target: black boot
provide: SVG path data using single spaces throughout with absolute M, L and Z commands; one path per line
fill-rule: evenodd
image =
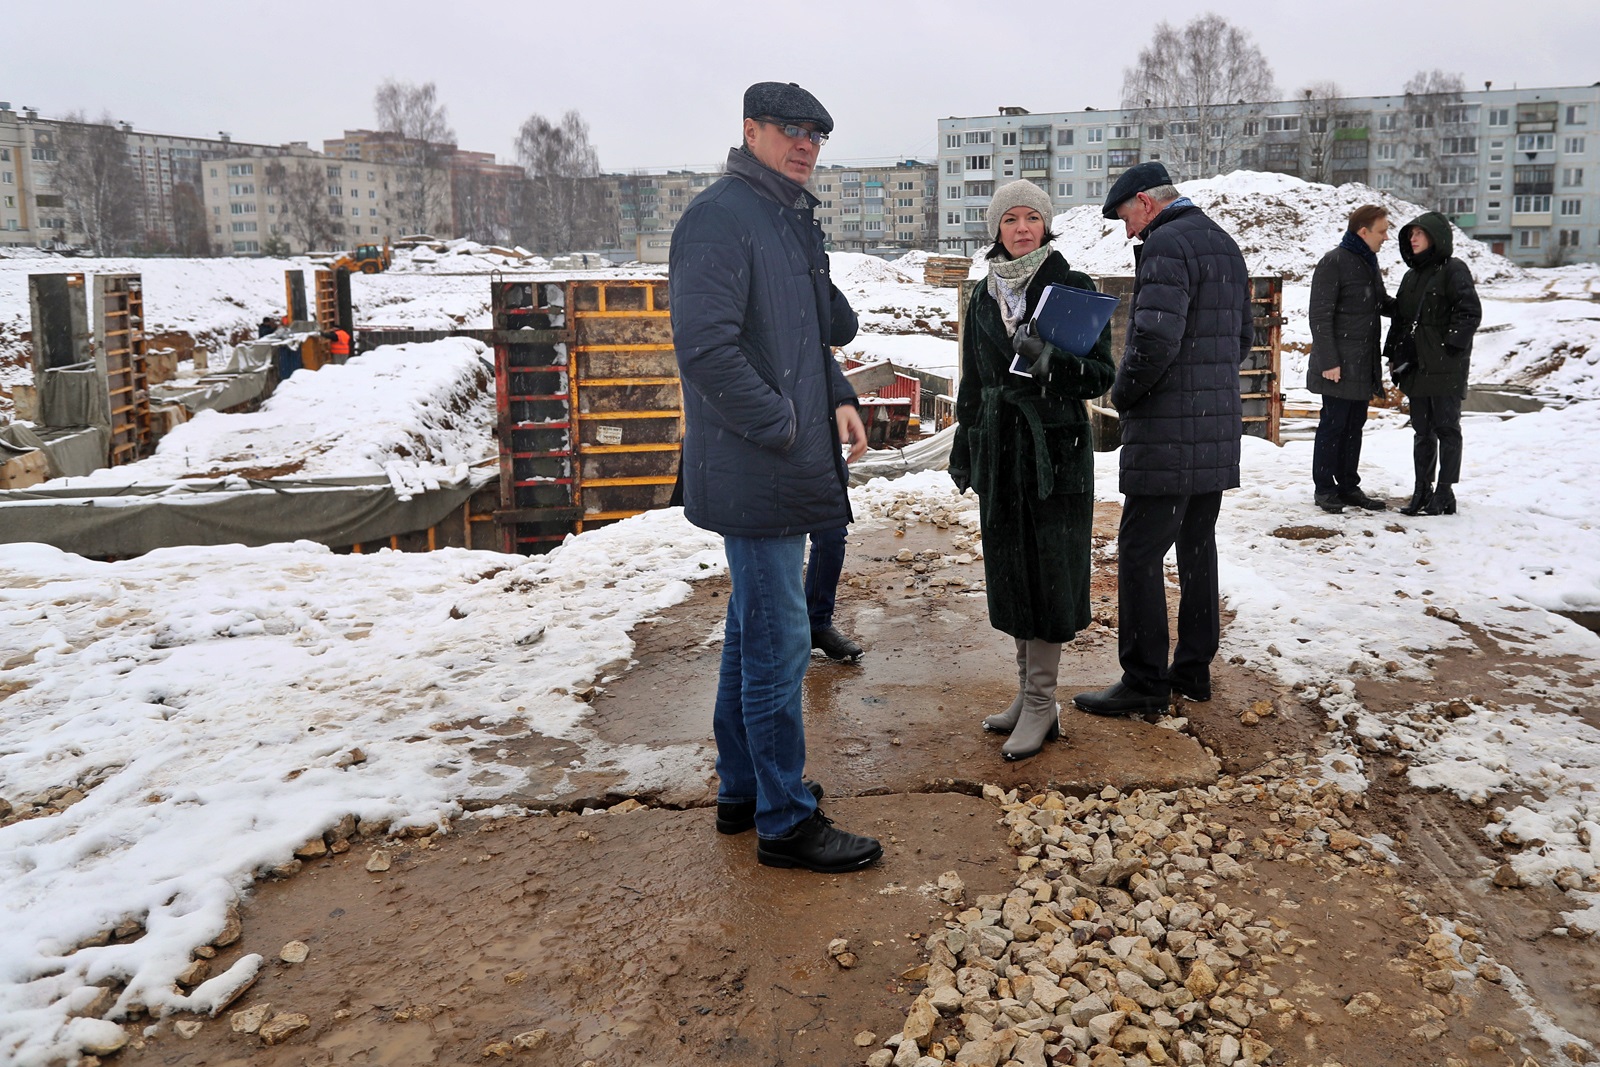
M 1424 509 L 1424 514 L 1437 515 L 1452 515 L 1456 513 L 1456 502 L 1451 485 L 1441 484 L 1435 491 Z
M 1428 509 L 1433 498 L 1432 485 L 1420 482 L 1416 486 L 1410 502 L 1399 509 L 1402 514 L 1412 516 L 1424 513 L 1431 513 Z

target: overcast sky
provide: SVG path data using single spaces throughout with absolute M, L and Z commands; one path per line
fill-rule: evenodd
M 994 113 L 1002 104 L 1042 111 L 1118 107 L 1122 75 L 1163 17 L 1178 26 L 1208 8 L 1173 2 L 996 5 L 974 2 L 703 2 L 699 0 L 490 3 L 468 0 L 241 3 L 237 0 L 141 0 L 137 2 L 6 0 L 0 7 L 0 99 L 53 117 L 79 110 L 130 122 L 139 130 L 214 136 L 220 129 L 248 142 L 321 141 L 373 123 L 372 90 L 386 78 L 436 85 L 461 146 L 513 161 L 515 130 L 533 112 L 555 119 L 570 108 L 583 114 L 605 170 L 716 164 L 737 141 L 742 89 L 756 80 L 797 81 L 817 95 L 837 122 L 822 162 L 934 155 L 938 117 Z M 1593 0 L 1457 0 L 1451 3 L 1370 0 L 1312 3 L 1299 0 L 1219 0 L 1208 7 L 1254 35 L 1286 97 L 1312 81 L 1333 80 L 1348 95 L 1395 94 L 1416 70 L 1435 67 L 1461 74 L 1469 88 L 1590 85 L 1600 80 L 1600 4 Z

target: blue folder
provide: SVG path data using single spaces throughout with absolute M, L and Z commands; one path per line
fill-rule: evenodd
M 1033 318 L 1034 327 L 1039 336 L 1057 348 L 1077 356 L 1085 356 L 1092 350 L 1117 306 L 1118 297 L 1057 284 L 1050 284 L 1045 289 L 1037 305 Z

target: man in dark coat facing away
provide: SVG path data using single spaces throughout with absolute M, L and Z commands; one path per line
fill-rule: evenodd
M 829 277 L 828 259 L 812 209 L 820 202 L 804 188 L 834 122 L 814 96 L 793 83 L 761 82 L 744 93 L 743 143 L 729 153 L 726 175 L 695 198 L 675 229 L 668 260 L 671 319 L 682 385 L 686 429 L 681 468 L 686 518 L 723 536 L 731 584 L 713 723 L 719 779 L 717 830 L 729 834 L 757 829 L 759 863 L 834 873 L 864 868 L 883 854 L 879 841 L 836 829 L 817 806 L 822 787 L 803 778 L 806 755 L 800 690 L 813 643 L 802 579 L 807 534 L 843 528 L 851 518 L 843 444 L 854 461 L 867 447 L 853 392 L 829 348 L 854 336 L 857 318 Z
M 1077 707 L 1099 715 L 1126 715 L 1167 711 L 1173 691 L 1194 702 L 1211 699 L 1210 665 L 1221 640 L 1215 531 L 1223 490 L 1238 487 L 1242 407 L 1238 376 L 1241 362 L 1255 340 L 1246 262 L 1233 239 L 1176 189 L 1162 163 L 1145 162 L 1126 170 L 1109 191 L 1102 214 L 1123 220 L 1128 238 L 1140 237 L 1125 350 L 1110 394 L 1121 420 L 1120 487 L 1125 497 L 1118 539 L 1119 640 L 1122 679 L 1106 689 L 1076 696 Z M 1164 557 L 1175 544 L 1180 588 L 1176 648 L 1170 663 Z
M 1323 398 L 1315 439 L 1312 468 L 1315 504 L 1326 512 L 1341 513 L 1346 505 L 1372 510 L 1386 510 L 1386 503 L 1360 490 L 1359 461 L 1369 399 L 1384 396 L 1380 357 L 1381 315 L 1392 314 L 1394 301 L 1385 290 L 1376 255 L 1388 236 L 1389 222 L 1385 207 L 1363 204 L 1352 212 L 1340 245 L 1321 258 L 1312 277 L 1308 313 L 1312 340 L 1306 387 Z

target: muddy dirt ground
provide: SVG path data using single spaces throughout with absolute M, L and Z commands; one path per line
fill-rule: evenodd
M 529 816 L 461 821 L 453 833 L 397 842 L 366 842 L 256 889 L 243 910 L 243 938 L 213 960 L 213 973 L 245 951 L 271 960 L 257 983 L 221 1017 L 182 1038 L 168 1019 L 117 1057 L 140 1065 L 457 1064 L 505 1061 L 538 1065 L 860 1064 L 901 1026 L 919 984 L 901 976 L 926 958 L 919 942 L 955 912 L 932 889 L 941 872 L 959 872 L 968 901 L 1015 885 L 1018 865 L 985 782 L 1026 796 L 1051 787 L 1071 794 L 1203 786 L 1253 776 L 1271 786 L 1316 749 L 1328 726 L 1320 709 L 1231 663 L 1218 662 L 1212 702 L 1180 706 L 1181 728 L 1062 711 L 1068 740 L 1027 761 L 1007 765 L 977 720 L 1008 702 L 1014 685 L 1009 639 L 987 627 L 979 564 L 917 573 L 918 554 L 958 555 L 962 531 L 915 523 L 852 532 L 837 621 L 869 650 L 858 667 L 815 659 L 805 685 L 810 774 L 827 787 L 826 810 L 840 825 L 884 840 L 884 862 L 864 872 L 832 877 L 758 867 L 753 834 L 725 838 L 713 830 L 714 781 L 694 780 L 606 815 L 576 812 L 624 800 L 615 770 L 583 767 L 555 803 L 537 796 L 581 751 L 534 736 L 505 740 L 530 771 Z M 1244 875 L 1216 887 L 1217 899 L 1264 914 L 1294 934 L 1290 949 L 1254 963 L 1287 1004 L 1262 1030 L 1278 1064 L 1505 1064 L 1585 1062 L 1582 1048 L 1551 1048 L 1549 1022 L 1600 1048 L 1600 951 L 1552 933 L 1562 901 L 1554 890 L 1496 888 L 1488 878 L 1498 864 L 1481 809 L 1409 788 L 1399 756 L 1371 755 L 1367 798 L 1349 811 L 1352 831 L 1389 840 L 1392 856 L 1355 863 L 1291 848 L 1249 855 Z M 591 726 L 602 739 L 627 746 L 710 745 L 710 710 L 726 581 L 705 580 L 687 600 L 636 631 L 635 664 L 596 696 Z M 1372 708 L 1496 692 L 1547 670 L 1592 674 L 1593 665 L 1544 663 L 1531 648 L 1515 658 L 1485 637 L 1478 653 L 1447 657 L 1431 684 L 1362 682 L 1359 695 Z M 1063 696 L 1115 679 L 1114 570 L 1096 564 L 1096 625 L 1066 649 Z M 1423 986 L 1427 916 L 1467 932 L 1504 976 L 1439 993 Z M 304 1013 L 310 1026 L 277 1046 L 230 1029 L 230 1013 L 270 1005 L 270 1013 Z M 1267 843 L 1284 829 L 1271 803 L 1214 808 L 1211 819 Z M 279 963 L 279 948 L 293 940 L 310 947 L 305 963 Z M 1097 542 L 1114 537 L 1116 507 L 1097 515 Z M 826 951 L 842 937 L 856 961 L 844 969 Z M 513 1037 L 547 1030 L 537 1048 L 519 1049 Z M 968 585 L 932 585 L 930 573 L 961 576 Z M 379 848 L 390 858 L 386 872 L 366 869 Z

